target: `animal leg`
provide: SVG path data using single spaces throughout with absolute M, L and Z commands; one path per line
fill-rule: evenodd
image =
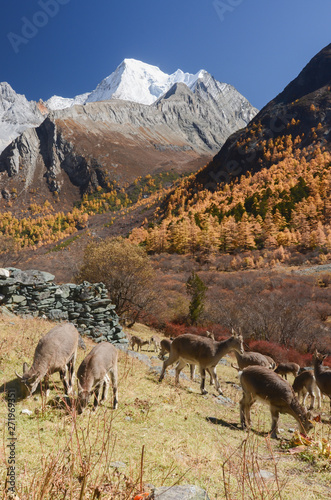
M 200 366 L 199 365 L 199 369 L 201 378 L 200 390 L 201 388 L 201 394 L 204 395 L 208 393 L 208 392 L 205 388 L 205 369 Z
M 218 379 L 216 370 L 216 366 L 212 366 L 214 367 L 210 367 L 209 372 L 210 374 L 213 378 L 215 387 L 218 392 L 218 393 L 222 395 L 223 393 L 220 386 Z
M 94 391 L 94 395 L 93 410 L 96 410 L 99 403 L 99 398 L 100 384 L 99 384 L 95 387 Z
M 195 364 L 190 364 L 190 375 L 191 381 L 195 381 Z
M 70 387 L 67 380 L 68 374 L 68 366 L 66 365 L 64 369 L 60 370 L 60 377 L 64 387 L 65 394 L 68 395 L 69 395 L 70 391 Z
M 179 384 L 179 377 L 180 373 L 182 370 L 186 365 L 186 361 L 180 359 L 177 364 L 175 370 L 175 383 L 176 385 Z
M 275 408 L 270 408 L 272 418 L 271 433 L 271 438 L 276 439 L 277 439 L 278 425 L 279 415 L 279 411 Z
M 118 405 L 118 393 L 117 378 L 118 380 L 117 371 L 117 367 L 115 367 L 111 372 L 110 370 L 111 381 L 112 379 L 113 397 L 113 409 L 117 409 Z
M 242 429 L 246 429 L 246 428 L 251 426 L 250 411 L 252 405 L 253 405 L 254 401 L 251 395 L 247 395 L 246 393 L 243 393 L 243 397 L 240 401 L 240 417 Z
M 317 405 L 318 409 L 321 409 L 321 394 L 320 390 L 316 385 L 315 391 L 316 389 Z
M 49 396 L 50 391 L 49 386 L 49 376 L 47 373 L 44 378 L 43 385 L 44 385 L 44 389 L 43 389 L 45 393 L 47 399 Z
M 67 365 L 68 369 L 68 383 L 69 385 L 68 394 L 73 392 L 73 388 L 74 384 L 75 374 L 74 370 L 76 359 L 77 354 L 77 350 L 76 350 Z
M 170 353 L 168 358 L 163 362 L 163 365 L 161 373 L 159 378 L 159 382 L 161 382 L 163 379 L 165 374 L 166 368 L 174 363 L 178 360 L 178 356 L 173 353 L 172 354 Z
M 305 408 L 306 406 L 306 402 L 308 395 L 308 391 L 304 392 L 306 393 L 302 392 L 302 404 Z M 310 396 L 312 397 L 313 395 L 310 391 Z M 298 399 L 299 401 L 299 396 Z
M 214 382 L 212 372 L 210 368 L 207 368 L 208 374 L 209 372 L 210 380 L 210 385 L 214 385 Z
M 102 394 L 101 398 L 100 403 L 103 403 L 107 399 L 110 382 L 110 378 L 108 374 L 106 374 L 103 381 L 102 388 Z
M 310 390 L 310 403 L 309 410 L 312 410 L 314 407 L 315 399 L 315 395 L 314 390 Z M 308 396 L 308 391 L 307 394 L 306 396 Z

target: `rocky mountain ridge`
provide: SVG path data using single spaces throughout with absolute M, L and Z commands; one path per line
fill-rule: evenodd
M 45 115 L 48 111 L 42 106 L 33 101 L 29 102 L 24 95 L 17 94 L 7 82 L 0 82 L 0 152 L 14 139 L 28 128 L 35 127 L 39 125 L 44 119 Z
M 220 182 L 227 182 L 249 171 L 253 173 L 264 167 L 268 167 L 277 161 L 275 155 L 266 153 L 267 148 L 271 150 L 280 138 L 285 137 L 291 138 L 298 149 L 320 147 L 330 151 L 331 145 L 331 43 L 324 48 L 309 62 L 295 79 L 287 85 L 285 89 L 262 109 L 246 127 L 235 132 L 229 138 L 210 164 L 197 176 L 197 182 L 214 191 Z

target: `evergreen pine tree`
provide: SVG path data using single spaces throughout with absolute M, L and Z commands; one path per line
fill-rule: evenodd
M 204 309 L 204 304 L 205 294 L 208 288 L 197 274 L 193 270 L 191 275 L 187 281 L 186 284 L 187 293 L 191 296 L 191 299 L 189 307 L 189 318 L 192 325 L 196 325 Z

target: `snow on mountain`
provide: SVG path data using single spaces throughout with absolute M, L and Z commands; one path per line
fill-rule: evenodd
M 176 83 L 183 83 L 193 90 L 196 82 L 204 76 L 207 72 L 202 70 L 195 74 L 185 73 L 179 69 L 171 75 L 162 72 L 158 67 L 144 63 L 134 59 L 125 59 L 111 75 L 101 81 L 94 91 L 90 93 L 79 95 L 72 99 L 53 96 L 45 104 L 52 110 L 63 109 L 78 104 L 83 104 L 87 102 L 94 102 L 112 99 L 119 99 L 126 100 L 148 105 L 152 104 L 172 87 Z
M 125 59 L 112 74 L 101 82 L 88 98 L 86 102 L 92 102 L 106 100 L 111 98 L 127 100 L 149 105 L 153 103 L 176 83 L 184 83 L 190 88 L 199 77 L 201 71 L 194 75 L 189 73 L 185 73 L 180 69 L 170 75 L 163 72 L 157 67 L 132 59 Z
M 58 110 L 63 109 L 76 105 L 81 105 L 85 103 L 87 99 L 90 94 L 89 92 L 83 94 L 75 96 L 75 98 L 64 98 L 60 96 L 55 95 L 48 99 L 45 103 L 48 108 L 52 110 Z
M 40 125 L 44 118 L 43 114 L 38 110 L 38 105 L 34 102 L 29 102 L 24 95 L 17 94 L 7 82 L 0 82 L 0 152 L 25 130 L 30 127 L 35 127 Z

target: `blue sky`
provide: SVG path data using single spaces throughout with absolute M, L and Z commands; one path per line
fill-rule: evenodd
M 179 68 L 192 73 L 204 68 L 219 80 L 232 84 L 259 109 L 281 91 L 300 71 L 315 54 L 330 42 L 331 0 L 280 0 L 276 2 L 263 0 L 129 0 L 122 2 L 115 0 L 11 0 L 3 5 L 0 21 L 1 50 L 0 55 L 0 81 L 8 81 L 16 92 L 25 94 L 28 99 L 46 99 L 55 94 L 68 97 L 94 89 L 99 82 L 116 68 L 124 58 L 135 58 L 160 67 L 164 72 L 171 73 Z

